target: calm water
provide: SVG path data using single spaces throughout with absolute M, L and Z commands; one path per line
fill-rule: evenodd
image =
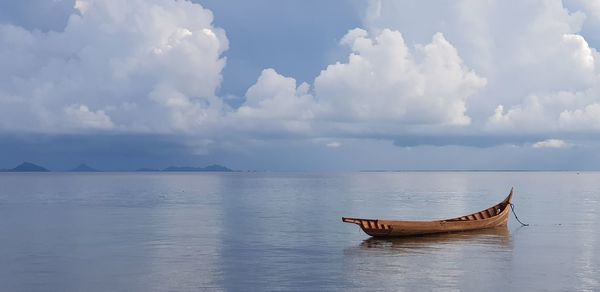
M 430 290 L 510 291 L 553 290 L 600 290 L 600 282 L 600 173 L 550 172 L 420 172 L 416 173 L 348 173 L 340 174 L 262 173 L 194 173 L 0 174 L 0 283 L 3 291 L 170 291 L 224 290 L 237 291 L 294 290 L 313 291 L 336 290 L 388 290 L 401 291 Z M 357 226 L 341 223 L 342 216 L 408 219 L 422 219 L 452 217 L 486 208 L 504 198 L 512 185 L 516 191 L 514 201 L 518 215 L 533 226 L 520 228 L 512 216 L 508 228 L 480 232 L 390 240 L 371 240 Z

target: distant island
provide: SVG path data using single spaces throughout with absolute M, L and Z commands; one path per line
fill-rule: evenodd
M 136 171 L 141 172 L 232 172 L 236 171 L 221 165 L 213 164 L 205 167 L 179 166 L 170 166 L 164 169 L 144 168 L 137 169 Z M 19 165 L 13 168 L 7 169 L 0 169 L 0 172 L 50 172 L 50 170 L 42 166 L 29 162 L 24 162 Z M 100 172 L 102 171 L 83 163 L 72 169 L 68 172 Z
M 200 167 L 180 166 L 182 167 L 175 166 L 171 166 L 164 169 L 163 170 L 163 171 L 172 172 L 233 172 L 233 170 L 228 168 L 224 166 L 214 164 L 204 167 Z
M 51 171 L 44 167 L 28 162 L 24 162 L 14 168 L 1 170 L 0 171 L 7 172 L 47 172 Z
M 170 166 L 161 170 L 160 169 L 146 168 L 141 168 L 136 171 L 143 172 L 161 172 L 159 171 L 168 172 L 234 172 L 234 170 L 220 165 L 215 164 L 204 167 L 181 166 Z
M 100 172 L 100 170 L 96 169 L 91 167 L 86 164 L 81 164 L 75 168 L 69 171 L 74 172 Z
M 140 172 L 157 172 L 161 171 L 160 169 L 148 168 L 140 168 L 135 171 Z
M 140 168 L 135 171 L 142 172 L 234 172 L 236 171 L 221 165 L 213 164 L 205 167 L 180 166 L 170 166 L 166 168 L 162 169 L 150 168 Z

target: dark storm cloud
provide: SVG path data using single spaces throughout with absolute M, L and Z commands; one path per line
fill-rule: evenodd
M 532 144 L 541 141 L 549 139 L 562 139 L 572 141 L 581 141 L 587 144 L 589 139 L 597 139 L 599 135 L 579 134 L 549 133 L 548 134 L 526 135 L 487 135 L 483 134 L 477 135 L 442 135 L 430 136 L 408 135 L 394 138 L 394 145 L 401 147 L 432 146 L 461 146 L 481 148 L 486 148 L 507 145 L 516 145 L 520 146 Z
M 394 145 L 402 147 L 429 146 L 464 146 L 482 148 L 492 147 L 501 145 L 512 144 L 516 144 L 533 143 L 540 140 L 543 137 L 531 136 L 460 136 L 403 136 L 394 139 Z
M 193 154 L 194 148 L 183 142 L 184 138 L 180 136 L 160 135 L 37 135 L 30 134 L 22 135 L 1 134 L 0 139 L 0 169 L 13 167 L 24 161 L 29 161 L 43 165 L 53 170 L 68 170 L 81 163 L 86 163 L 102 170 L 133 170 L 144 167 L 151 168 L 161 168 L 171 165 L 204 165 L 213 161 L 203 161 L 202 157 Z

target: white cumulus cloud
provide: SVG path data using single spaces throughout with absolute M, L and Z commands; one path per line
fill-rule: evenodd
M 532 145 L 533 148 L 565 148 L 570 147 L 570 144 L 562 140 L 558 139 L 548 139 L 541 141 L 537 142 Z
M 574 130 L 600 130 L 600 102 L 595 102 L 588 105 L 581 109 L 570 110 L 566 110 L 561 113 L 559 117 L 559 123 L 562 128 Z
M 224 30 L 213 26 L 213 14 L 201 6 L 187 1 L 157 0 L 101 0 L 77 0 L 74 5 L 78 12 L 71 15 L 63 31 L 44 32 L 29 30 L 9 24 L 0 24 L 0 116 L 0 128 L 19 131 L 71 132 L 86 126 L 94 128 L 113 128 L 125 131 L 171 132 L 204 126 L 206 122 L 223 110 L 223 106 L 215 92 L 221 82 L 225 59 L 222 55 L 229 45 Z
M 224 119 L 226 125 L 238 132 L 244 132 L 255 135 L 295 135 L 308 136 L 312 135 L 312 123 L 316 117 L 319 106 L 309 92 L 310 87 L 307 83 L 297 84 L 295 79 L 281 75 L 273 69 L 265 69 L 258 78 L 257 82 L 247 90 L 245 102 L 237 109 L 227 114 Z
M 352 29 L 342 38 L 341 45 L 350 46 L 352 51 L 347 62 L 329 65 L 316 77 L 313 92 L 307 83 L 298 84 L 294 78 L 280 75 L 273 69 L 264 69 L 255 84 L 248 89 L 245 102 L 237 109 L 227 114 L 226 119 L 229 124 L 235 124 L 237 129 L 259 132 L 298 134 L 305 136 L 338 136 L 379 134 L 392 135 L 416 129 L 435 129 L 439 126 L 446 127 L 460 127 L 470 124 L 470 119 L 466 114 L 466 101 L 470 95 L 485 86 L 485 79 L 480 77 L 463 63 L 456 50 L 441 34 L 435 34 L 429 44 L 417 45 L 412 49 L 406 45 L 400 32 L 387 29 L 371 37 L 364 29 Z
M 597 133 L 600 129 L 600 55 L 585 35 L 584 28 L 600 24 L 598 8 L 594 1 L 578 0 L 568 9 L 561 0 L 506 1 L 421 1 L 417 3 L 387 0 L 371 1 L 362 28 L 355 28 L 340 36 L 339 47 L 348 54 L 338 61 L 325 64 L 314 80 L 305 83 L 277 72 L 277 68 L 265 68 L 237 106 L 231 107 L 216 93 L 221 85 L 229 42 L 223 29 L 214 26 L 212 12 L 190 1 L 156 0 L 76 0 L 75 9 L 63 30 L 45 32 L 8 24 L 0 25 L 0 131 L 67 132 L 105 131 L 192 134 L 209 141 L 239 137 L 243 139 L 278 138 L 339 140 L 360 137 L 393 139 L 403 135 L 502 135 L 551 133 L 553 138 L 571 132 Z
M 597 6 L 591 1 L 579 0 L 581 9 L 570 10 L 559 0 L 507 1 L 474 1 L 463 0 L 440 3 L 433 1 L 421 1 L 417 4 L 388 0 L 372 1 L 371 7 L 379 13 L 366 15 L 365 23 L 370 30 L 377 31 L 390 28 L 402 31 L 408 41 L 420 41 L 430 33 L 440 31 L 463 58 L 464 62 L 487 80 L 487 85 L 466 102 L 467 114 L 471 118 L 474 131 L 482 129 L 489 132 L 538 132 L 559 131 L 564 132 L 596 129 L 594 122 L 585 112 L 592 112 L 594 104 L 600 102 L 599 79 L 599 53 L 588 42 L 582 34 L 582 29 L 588 18 L 597 16 Z M 432 4 L 437 8 L 431 12 Z
M 419 45 L 412 49 L 406 44 L 401 32 L 385 29 L 379 34 L 371 36 L 364 30 L 354 28 L 342 39 L 342 43 L 350 46 L 352 50 L 347 62 L 330 65 L 315 79 L 315 90 L 318 100 L 324 106 L 325 114 L 329 119 L 350 122 L 388 121 L 405 124 L 446 125 L 468 125 L 471 119 L 465 114 L 467 98 L 485 86 L 486 80 L 479 76 L 465 65 L 455 49 L 441 33 L 436 33 L 429 44 Z
M 65 112 L 68 117 L 71 121 L 74 126 L 80 128 L 103 129 L 110 129 L 114 127 L 114 125 L 109 116 L 102 110 L 95 111 L 91 111 L 87 106 L 83 105 L 72 105 L 65 108 Z

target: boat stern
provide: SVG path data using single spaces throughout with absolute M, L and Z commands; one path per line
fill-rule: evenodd
M 376 219 L 364 219 L 356 218 L 342 217 L 342 221 L 346 223 L 350 223 L 359 225 L 364 232 L 371 236 L 382 236 L 389 235 L 392 230 L 392 226 L 388 224 L 383 224 Z

